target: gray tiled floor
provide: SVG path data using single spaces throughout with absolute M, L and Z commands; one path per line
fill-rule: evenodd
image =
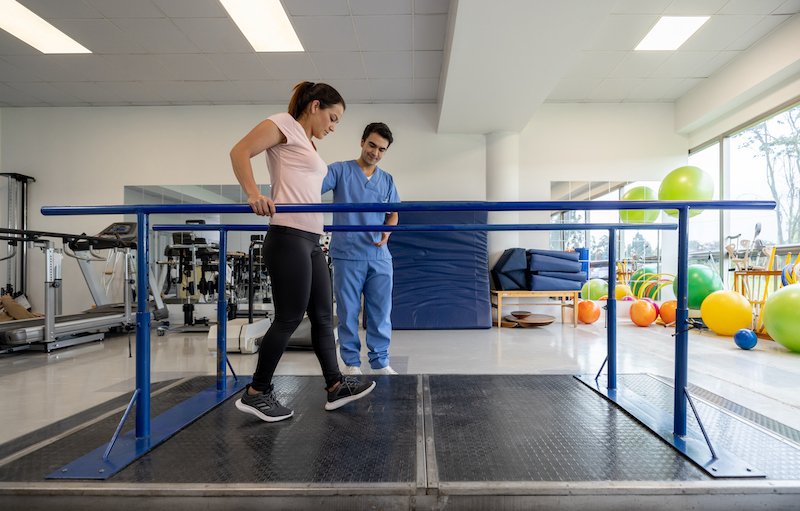
M 525 329 L 394 331 L 391 351 L 395 369 L 402 373 L 417 374 L 561 374 L 596 373 L 606 354 L 605 332 L 602 322 L 573 328 L 557 322 L 546 327 Z M 0 407 L 3 411 L 3 426 L 0 430 L 0 442 L 4 442 L 130 391 L 134 386 L 135 360 L 128 357 L 127 337 L 122 336 L 49 354 L 23 353 L 0 358 Z M 793 354 L 772 342 L 762 340 L 752 352 L 741 351 L 730 340 L 710 334 L 692 332 L 690 336 L 690 382 L 796 429 L 800 429 L 800 354 Z M 669 377 L 673 376 L 673 330 L 655 326 L 640 328 L 625 320 L 619 322 L 618 365 L 619 373 L 649 373 Z M 164 337 L 152 336 L 152 377 L 156 381 L 191 375 L 214 374 L 216 354 L 208 351 L 205 335 L 175 333 Z M 313 352 L 287 351 L 278 368 L 277 374 L 294 375 L 321 374 Z M 254 370 L 258 355 L 230 354 L 231 363 L 237 372 L 247 374 Z

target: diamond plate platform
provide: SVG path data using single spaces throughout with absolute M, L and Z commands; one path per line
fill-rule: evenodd
M 157 509 L 263 509 L 270 506 L 288 509 L 323 507 L 333 509 L 524 509 L 673 509 L 691 506 L 704 509 L 796 509 L 800 498 L 800 446 L 700 399 L 697 405 L 712 438 L 744 457 L 751 456 L 767 473 L 767 481 L 713 480 L 628 415 L 569 375 L 439 375 L 431 376 L 380 376 L 374 394 L 331 413 L 323 410 L 325 396 L 322 377 L 275 377 L 279 398 L 296 412 L 293 419 L 269 425 L 236 410 L 232 398 L 105 482 L 46 481 L 45 476 L 111 435 L 121 414 L 112 415 L 66 437 L 27 453 L 0 460 L 0 508 L 5 509 Z M 671 406 L 671 386 L 648 375 L 621 375 L 621 382 L 657 407 Z M 174 385 L 153 397 L 153 414 L 160 413 L 213 382 L 213 377 L 200 377 Z

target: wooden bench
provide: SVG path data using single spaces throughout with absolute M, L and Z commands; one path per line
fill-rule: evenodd
M 492 307 L 497 309 L 498 326 L 503 317 L 503 298 L 526 298 L 537 297 L 558 298 L 559 302 L 516 303 L 513 305 L 540 306 L 561 306 L 561 321 L 565 323 L 565 309 L 570 308 L 573 310 L 573 327 L 577 327 L 577 304 L 579 300 L 580 290 L 570 291 L 539 291 L 517 290 L 491 290 L 491 301 Z

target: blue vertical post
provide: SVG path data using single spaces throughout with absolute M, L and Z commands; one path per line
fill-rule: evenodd
M 608 290 L 606 307 L 607 309 L 607 356 L 608 360 L 607 381 L 607 390 L 615 390 L 617 387 L 617 377 L 616 334 L 617 330 L 616 319 L 616 296 L 615 292 L 616 282 L 616 229 L 610 227 L 609 232 L 608 265 Z
M 678 253 L 677 286 L 678 293 L 677 300 L 675 344 L 674 413 L 674 419 L 673 434 L 680 436 L 686 435 L 687 429 L 687 411 L 685 394 L 688 383 L 688 253 L 689 209 L 686 205 L 678 208 Z
M 227 311 L 226 288 L 226 268 L 227 240 L 227 231 L 223 226 L 219 230 L 218 280 L 217 329 L 217 368 L 216 387 L 218 391 L 224 391 L 226 387 L 226 372 L 227 348 L 226 343 Z
M 135 432 L 136 438 L 150 438 L 150 334 L 151 320 L 148 301 L 149 271 L 148 265 L 149 251 L 149 215 L 138 209 L 137 213 L 137 282 L 136 286 L 137 300 L 136 327 L 136 386 L 138 393 L 136 404 L 136 411 Z

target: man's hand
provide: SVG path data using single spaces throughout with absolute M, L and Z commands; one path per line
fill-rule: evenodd
M 373 243 L 375 247 L 381 247 L 387 244 L 388 242 L 389 237 L 391 233 L 389 232 L 383 232 L 382 235 L 381 240 L 378 241 Z
M 255 214 L 262 216 L 273 216 L 275 213 L 275 205 L 272 199 L 260 194 L 248 197 L 248 203 Z

